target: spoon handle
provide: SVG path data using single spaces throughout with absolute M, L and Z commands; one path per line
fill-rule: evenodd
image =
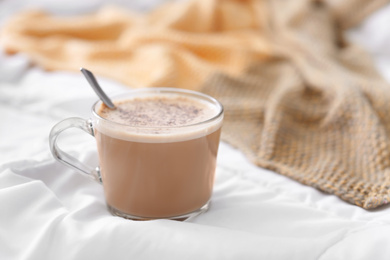
M 82 68 L 80 68 L 80 70 L 86 78 L 89 83 L 95 92 L 100 98 L 103 102 L 105 104 L 110 108 L 114 110 L 115 106 L 110 99 L 104 92 L 101 88 L 93 74 L 93 73 L 86 69 Z

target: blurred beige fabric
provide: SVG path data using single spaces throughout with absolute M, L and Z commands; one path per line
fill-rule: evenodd
M 267 60 L 275 55 L 273 48 L 277 34 L 275 26 L 284 26 L 291 34 L 301 30 L 297 25 L 308 16 L 313 15 L 321 2 L 302 0 L 291 1 L 225 0 L 194 0 L 181 3 L 169 3 L 150 13 L 141 15 L 116 7 L 106 7 L 93 14 L 76 17 L 54 17 L 41 11 L 27 11 L 16 16 L 5 27 L 0 37 L 2 45 L 8 53 L 21 52 L 27 53 L 33 61 L 48 70 L 76 70 L 82 65 L 101 75 L 113 78 L 132 87 L 145 86 L 162 86 L 195 89 L 212 73 L 216 71 L 238 75 L 255 62 Z M 341 28 L 356 24 L 356 19 L 360 19 L 385 1 L 329 1 L 332 8 L 323 13 L 332 12 L 335 19 L 329 22 L 336 23 Z M 328 44 L 335 37 L 328 32 L 329 28 L 321 28 L 316 34 L 325 34 L 323 44 Z M 355 7 L 352 15 L 344 15 L 351 10 L 351 6 Z M 299 26 L 314 27 L 309 24 Z
M 170 3 L 146 15 L 140 15 L 115 7 L 104 8 L 96 13 L 79 17 L 54 17 L 39 11 L 28 11 L 17 16 L 6 26 L 1 36 L 1 42 L 7 52 L 26 52 L 34 62 L 49 70 L 76 70 L 82 65 L 98 74 L 113 78 L 133 87 L 144 86 L 161 86 L 197 89 L 209 74 L 216 71 L 238 74 L 255 61 L 265 59 L 270 53 L 269 47 L 270 43 L 264 33 L 266 25 L 264 20 L 265 2 L 255 0 L 251 1 L 230 1 L 203 0 L 181 3 Z
M 7 24 L 1 34 L 1 44 L 8 53 L 24 52 L 37 64 L 49 70 L 78 70 L 82 65 L 98 74 L 112 78 L 134 87 L 157 86 L 185 88 L 199 90 L 212 95 L 221 100 L 227 110 L 222 139 L 242 150 L 257 165 L 273 170 L 306 184 L 336 195 L 349 202 L 365 208 L 374 208 L 388 203 L 390 191 L 390 98 L 389 85 L 378 74 L 366 53 L 343 39 L 344 30 L 356 25 L 369 14 L 387 2 L 355 0 L 344 1 L 274 0 L 265 1 L 251 0 L 195 0 L 190 2 L 171 3 L 147 14 L 141 15 L 113 7 L 108 7 L 93 14 L 77 17 L 56 17 L 37 11 L 29 11 L 18 15 Z

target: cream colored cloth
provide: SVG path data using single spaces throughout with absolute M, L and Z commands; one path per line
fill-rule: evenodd
M 269 41 L 263 33 L 262 14 L 266 9 L 260 1 L 229 1 L 204 0 L 185 3 L 167 5 L 145 16 L 141 16 L 113 7 L 108 7 L 88 16 L 66 18 L 54 17 L 39 11 L 28 11 L 14 18 L 4 29 L 1 40 L 7 52 L 26 52 L 34 62 L 49 70 L 77 70 L 81 65 L 101 75 L 114 78 L 133 87 L 144 86 L 160 86 L 196 89 L 211 72 L 220 71 L 237 75 L 255 61 L 264 59 L 269 56 Z
M 366 54 L 360 49 L 345 42 L 342 37 L 343 30 L 357 23 L 372 11 L 381 6 L 385 1 L 339 1 L 279 0 L 262 1 L 228 0 L 201 0 L 182 3 L 172 3 L 146 15 L 138 15 L 114 8 L 105 8 L 95 14 L 78 17 L 55 17 L 39 12 L 29 12 L 23 13 L 11 20 L 2 32 L 1 42 L 7 52 L 26 52 L 34 62 L 50 70 L 76 70 L 81 66 L 91 69 L 98 74 L 114 78 L 133 87 L 154 86 L 178 87 L 200 90 L 221 100 L 227 110 L 222 138 L 243 150 L 257 165 L 274 170 L 301 182 L 338 196 L 347 201 L 365 208 L 375 208 L 388 202 L 390 191 L 390 98 L 389 85 L 380 78 Z

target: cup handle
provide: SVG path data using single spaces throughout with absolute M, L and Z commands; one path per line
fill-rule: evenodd
M 90 166 L 84 164 L 77 159 L 66 153 L 59 148 L 57 144 L 57 137 L 65 130 L 71 128 L 78 128 L 93 136 L 94 136 L 94 132 L 92 123 L 91 119 L 87 120 L 75 117 L 65 119 L 55 125 L 52 129 L 49 136 L 49 143 L 51 152 L 55 159 L 64 164 L 82 173 L 86 174 L 92 178 L 100 183 L 102 182 L 99 167 L 94 168 Z

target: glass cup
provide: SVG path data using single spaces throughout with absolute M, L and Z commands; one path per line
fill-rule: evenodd
M 65 119 L 54 126 L 51 131 L 49 141 L 52 154 L 60 162 L 92 177 L 103 184 L 104 192 L 108 209 L 114 215 L 137 220 L 160 219 L 184 219 L 195 216 L 206 211 L 209 207 L 214 181 L 216 162 L 224 111 L 222 106 L 216 99 L 198 92 L 180 89 L 162 88 L 142 88 L 111 97 L 114 102 L 154 96 L 169 96 L 176 95 L 193 99 L 206 104 L 215 111 L 215 115 L 204 121 L 195 124 L 180 126 L 169 126 L 143 127 L 118 123 L 101 117 L 98 113 L 103 104 L 99 100 L 93 105 L 90 119 L 72 118 Z M 57 144 L 57 138 L 62 131 L 72 127 L 79 128 L 95 137 L 97 147 L 100 166 L 94 168 L 88 166 L 61 150 Z

